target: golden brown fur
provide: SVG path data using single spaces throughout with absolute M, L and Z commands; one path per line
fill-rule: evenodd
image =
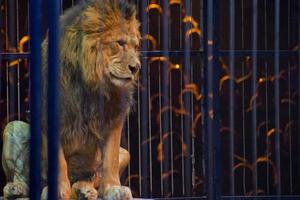
M 120 186 L 119 175 L 119 161 L 123 166 L 125 162 L 119 159 L 120 136 L 125 118 L 133 102 L 133 94 L 139 66 L 139 54 L 137 50 L 140 38 L 139 30 L 139 24 L 135 17 L 135 7 L 124 0 L 92 0 L 73 7 L 61 17 L 60 65 L 61 69 L 60 82 L 60 128 L 61 148 L 59 157 L 60 161 L 60 198 L 70 198 L 70 185 L 74 184 L 75 191 L 83 187 L 91 188 L 99 186 L 99 195 L 108 198 L 116 199 L 121 198 L 131 198 L 127 188 Z M 46 59 L 47 39 L 43 43 L 44 66 L 43 75 L 47 77 Z M 89 199 L 94 199 L 92 194 Z

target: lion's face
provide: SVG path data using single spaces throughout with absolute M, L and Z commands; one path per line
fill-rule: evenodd
M 106 64 L 104 74 L 112 83 L 119 87 L 128 86 L 135 82 L 137 78 L 139 70 L 141 65 L 139 59 L 139 44 L 140 36 L 138 30 L 138 26 L 133 23 L 129 23 L 116 26 L 110 31 L 106 33 L 107 37 L 104 38 L 103 45 L 103 56 Z
M 62 18 L 63 24 L 67 24 L 64 29 L 64 35 L 61 41 L 61 60 L 65 63 L 70 63 L 71 68 L 67 70 L 79 69 L 80 74 L 86 85 L 90 88 L 95 90 L 108 81 L 119 87 L 125 87 L 135 84 L 140 66 L 138 47 L 140 42 L 139 23 L 136 18 L 136 11 L 134 6 L 126 1 L 112 0 L 91 0 L 87 6 L 81 8 L 80 15 L 71 17 L 70 16 Z

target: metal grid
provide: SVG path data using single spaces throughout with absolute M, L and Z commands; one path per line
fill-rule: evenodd
M 248 196 L 265 195 L 261 198 L 276 198 L 275 195 L 299 195 L 300 181 L 299 165 L 300 117 L 299 106 L 300 72 L 299 68 L 300 60 L 299 40 L 300 36 L 300 3 L 296 0 L 279 1 L 233 0 L 178 0 L 145 0 L 137 2 L 143 40 L 141 48 L 143 67 L 136 97 L 137 101 L 135 111 L 129 116 L 124 129 L 123 144 L 130 151 L 131 161 L 122 181 L 131 188 L 135 197 L 207 197 L 211 199 L 223 196 Z M 1 125 L 13 120 L 27 120 L 29 86 L 28 73 L 28 48 L 21 49 L 21 40 L 29 33 L 27 10 L 39 9 L 40 1 L 31 2 L 30 6 L 19 0 L 1 0 L 0 24 L 1 28 L 0 62 Z M 31 55 L 39 57 L 34 51 L 33 42 L 39 49 L 39 33 L 31 29 L 31 35 L 37 34 L 31 44 Z M 32 27 L 39 28 L 34 20 L 42 20 L 44 28 L 48 22 L 45 14 L 40 19 L 32 14 Z M 60 1 L 61 12 L 72 5 L 74 1 Z M 40 62 L 31 57 L 31 67 Z M 37 113 L 31 106 L 31 116 Z M 40 80 L 31 80 L 32 87 L 36 85 L 32 82 Z M 37 91 L 34 87 L 31 96 Z M 39 177 L 33 180 L 38 183 Z

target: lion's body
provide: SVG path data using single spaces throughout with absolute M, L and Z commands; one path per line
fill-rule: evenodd
M 122 160 L 124 149 L 120 149 L 120 137 L 123 124 L 133 102 L 133 98 L 139 66 L 140 68 L 138 47 L 140 38 L 139 29 L 139 24 L 135 17 L 135 7 L 124 0 L 87 0 L 67 11 L 60 19 L 60 93 L 59 97 L 60 107 L 60 141 L 59 160 L 60 164 L 59 185 L 59 198 L 66 199 L 70 198 L 71 188 L 83 192 L 90 199 L 98 198 L 94 188 L 99 187 L 99 195 L 109 199 L 127 199 L 131 197 L 130 189 L 120 186 L 119 173 L 126 164 L 129 158 Z M 47 75 L 48 67 L 47 56 L 48 42 L 47 37 L 42 45 L 43 54 L 43 110 L 47 111 Z M 46 117 L 48 112 L 44 112 L 42 121 L 43 132 L 47 134 Z
M 61 144 L 67 165 L 68 177 L 72 184 L 78 181 L 88 180 L 102 172 L 103 162 L 105 162 L 104 153 L 106 147 L 107 139 L 115 128 L 123 125 L 126 116 L 130 110 L 131 105 L 133 101 L 133 94 L 135 87 L 136 75 L 132 76 L 131 72 L 127 69 L 129 65 L 139 65 L 138 57 L 138 53 L 135 49 L 139 42 L 139 38 L 138 23 L 135 18 L 135 12 L 134 7 L 124 1 L 110 0 L 96 0 L 86 4 L 79 5 L 66 12 L 61 19 L 60 65 L 61 69 L 60 82 L 60 132 Z M 121 39 L 127 41 L 129 47 L 126 51 L 115 42 Z M 120 83 L 116 80 L 117 84 L 110 79 L 116 78 L 115 76 L 126 79 Z M 132 81 L 127 82 L 128 77 L 132 77 Z M 119 152 L 119 146 L 115 146 L 115 150 Z M 117 61 L 111 61 L 117 57 Z M 75 14 L 80 12 L 80 16 Z
M 60 81 L 61 89 L 60 93 L 61 133 L 61 143 L 68 166 L 68 172 L 71 184 L 79 180 L 91 178 L 99 169 L 101 165 L 101 151 L 105 142 L 107 135 L 112 128 L 123 123 L 132 103 L 134 88 L 132 84 L 126 87 L 119 87 L 115 85 L 103 75 L 103 71 L 95 69 L 87 69 L 94 66 L 88 66 L 90 62 L 95 62 L 96 67 L 102 67 L 102 63 L 96 62 L 107 62 L 96 57 L 97 53 L 92 53 L 93 49 L 86 49 L 87 53 L 80 52 L 84 48 L 97 48 L 96 39 L 108 40 L 102 36 L 107 32 L 104 27 L 101 33 L 98 25 L 99 32 L 92 33 L 92 36 L 81 32 L 85 23 L 81 18 L 82 16 L 71 18 L 76 12 L 83 13 L 88 9 L 91 10 L 85 15 L 89 15 L 91 21 L 96 19 L 102 15 L 101 10 L 106 13 L 108 18 L 113 18 L 116 13 L 110 13 L 104 10 L 106 5 L 100 1 L 96 1 L 93 6 L 89 5 L 81 5 L 68 11 L 61 19 L 61 24 L 65 27 L 61 27 L 62 32 L 60 61 L 61 65 L 61 76 Z M 98 52 L 98 57 L 106 56 L 109 60 L 110 52 L 105 55 L 105 52 Z M 98 24 L 94 24 L 92 27 L 88 27 L 86 31 L 91 29 L 96 29 Z M 85 77 L 84 74 L 88 74 L 93 77 Z M 111 51 L 111 49 L 102 49 L 105 51 Z M 92 45 L 85 47 L 84 41 L 88 45 Z M 98 13 L 94 12 L 93 9 L 97 9 Z M 77 61 L 81 58 L 84 62 Z M 132 27 L 134 31 L 138 27 Z M 84 70 L 89 70 L 89 72 L 84 72 Z

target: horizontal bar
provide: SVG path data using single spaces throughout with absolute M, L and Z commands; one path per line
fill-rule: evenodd
M 28 59 L 30 54 L 29 52 L 25 53 L 0 53 L 0 55 L 2 58 L 2 60 L 8 61 L 18 59 Z
M 279 198 L 282 200 L 298 200 L 300 197 L 300 195 L 295 195 L 291 196 L 287 195 L 285 196 L 222 196 L 221 200 L 222 199 L 238 199 L 240 200 L 247 199 L 251 200 L 255 198 L 255 199 L 270 200 L 274 200 Z M 191 200 L 193 199 L 198 200 L 203 199 L 203 200 L 208 198 L 204 196 L 200 197 L 182 197 L 164 198 L 157 198 L 153 199 L 147 198 L 134 198 L 134 200 Z M 4 200 L 4 198 L 2 197 L 0 197 L 0 200 Z
M 236 58 L 237 57 L 252 56 L 252 50 L 237 50 L 233 51 L 227 50 L 219 50 L 218 55 L 218 56 L 223 57 L 229 57 L 230 55 L 230 53 L 234 52 Z M 163 56 L 164 52 L 165 51 L 158 50 L 156 51 L 141 51 L 142 55 L 147 55 L 147 57 Z M 264 57 L 266 56 L 273 57 L 275 53 L 275 50 L 257 50 L 257 56 L 260 57 Z M 294 50 L 280 50 L 279 52 L 280 56 L 287 57 L 287 56 L 291 56 L 295 57 L 298 56 L 298 51 Z M 173 56 L 184 55 L 184 51 L 182 50 L 172 50 L 168 52 L 171 58 Z M 202 50 L 191 50 L 190 52 L 191 56 L 202 56 L 204 55 L 204 51 Z
M 29 58 L 30 53 L 26 52 L 28 53 L 0 53 L 0 56 L 2 56 L 2 60 L 8 61 L 18 59 L 25 59 Z M 158 50 L 156 51 L 141 51 L 142 56 L 149 57 L 154 57 L 161 56 L 165 55 L 163 50 Z M 283 57 L 294 57 L 298 56 L 298 51 L 296 50 L 279 50 L 279 55 Z M 273 57 L 275 53 L 275 50 L 257 50 L 257 56 L 259 57 L 263 57 L 267 56 L 269 57 Z M 237 50 L 235 51 L 234 52 L 236 57 L 252 56 L 252 50 Z M 168 52 L 170 56 L 171 57 L 180 55 L 184 56 L 184 51 L 182 50 L 173 50 Z M 192 57 L 197 56 L 203 56 L 204 53 L 203 50 L 191 50 L 190 53 Z M 218 56 L 223 57 L 228 57 L 232 51 L 228 50 L 219 50 L 219 52 Z

